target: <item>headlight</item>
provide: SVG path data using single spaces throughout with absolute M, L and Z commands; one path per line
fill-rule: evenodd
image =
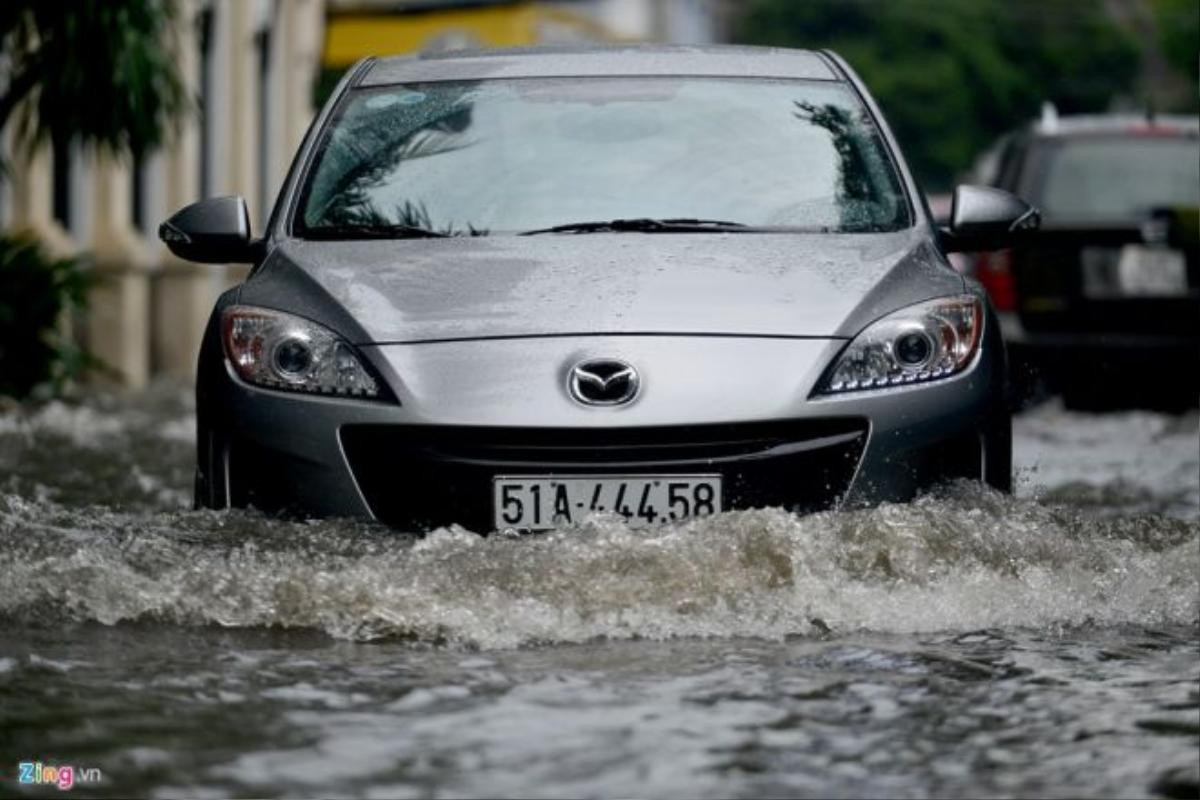
M 983 315 L 982 303 L 974 296 L 966 295 L 929 301 L 902 309 L 871 324 L 852 341 L 818 385 L 817 392 L 824 394 L 866 390 L 935 380 L 952 375 L 964 369 L 971 361 L 979 346 Z
M 275 389 L 343 396 L 380 397 L 379 383 L 364 366 L 353 348 L 330 330 L 305 319 L 274 310 L 235 305 L 225 311 L 222 318 L 222 337 L 226 355 L 240 377 L 250 383 Z

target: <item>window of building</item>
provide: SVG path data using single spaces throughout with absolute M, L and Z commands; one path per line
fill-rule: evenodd
M 270 21 L 259 30 L 256 39 L 258 58 L 258 208 L 263 225 L 269 217 L 271 207 L 271 172 L 270 165 L 272 132 L 271 123 L 271 81 L 272 33 Z
M 208 197 L 212 194 L 213 130 L 216 122 L 211 111 L 214 90 L 215 10 L 212 6 L 208 6 L 199 12 L 197 19 L 197 33 L 200 58 L 199 79 L 200 132 L 199 153 L 199 179 L 198 183 L 200 198 Z
M 71 230 L 74 214 L 72 199 L 72 150 L 70 140 L 64 137 L 55 137 L 52 142 L 52 211 L 54 219 L 65 229 Z
M 145 232 L 147 228 L 146 177 L 146 168 L 145 157 L 137 154 L 133 159 L 130 174 L 131 181 L 130 192 L 131 220 L 134 227 L 139 231 Z

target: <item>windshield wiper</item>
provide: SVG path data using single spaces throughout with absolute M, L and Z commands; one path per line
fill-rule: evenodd
M 304 238 L 328 240 L 351 239 L 399 239 L 422 238 L 449 238 L 450 234 L 410 225 L 397 224 L 365 225 L 341 225 L 312 227 L 306 228 L 303 232 Z
M 687 218 L 666 218 L 662 219 L 636 218 L 570 223 L 544 228 L 525 231 L 520 235 L 533 235 L 547 233 L 635 232 L 656 233 L 704 232 L 750 232 L 756 229 L 741 223 L 728 221 Z

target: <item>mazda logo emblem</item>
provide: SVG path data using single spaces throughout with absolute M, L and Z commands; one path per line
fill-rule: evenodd
M 612 359 L 590 359 L 581 362 L 572 367 L 568 376 L 568 389 L 572 398 L 583 404 L 597 406 L 607 406 L 623 404 L 632 401 L 638 393 L 640 381 L 638 373 L 633 366 L 623 361 Z

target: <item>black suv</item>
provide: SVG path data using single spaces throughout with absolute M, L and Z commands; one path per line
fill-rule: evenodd
M 1018 402 L 1041 390 L 1061 391 L 1068 407 L 1093 408 L 1116 405 L 1179 408 L 1196 405 L 1200 384 L 1200 123 L 1195 117 L 1136 117 L 1117 115 L 1060 117 L 1048 110 L 1039 122 L 1000 139 L 976 164 L 972 181 L 1007 189 L 1042 209 L 1042 230 L 1012 250 L 978 254 L 967 267 L 989 292 L 1000 317 L 1013 368 L 1013 382 Z

